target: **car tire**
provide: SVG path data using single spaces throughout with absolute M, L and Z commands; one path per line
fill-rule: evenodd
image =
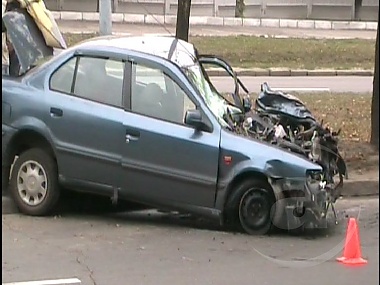
M 21 213 L 34 216 L 42 216 L 50 214 L 57 204 L 60 194 L 60 189 L 58 183 L 58 174 L 56 162 L 51 154 L 39 148 L 32 148 L 20 154 L 19 158 L 15 161 L 10 181 L 9 188 L 11 194 L 17 206 Z
M 236 189 L 233 190 L 228 203 L 229 213 L 230 218 L 235 225 L 238 225 L 239 229 L 251 235 L 261 235 L 268 234 L 272 228 L 272 219 L 274 211 L 275 197 L 272 189 L 267 182 L 259 179 L 248 179 L 239 184 Z

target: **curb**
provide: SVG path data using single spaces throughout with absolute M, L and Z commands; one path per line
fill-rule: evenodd
M 363 181 L 357 180 L 355 181 L 346 181 L 343 186 L 341 194 L 344 197 L 353 197 L 374 196 L 378 196 L 379 194 L 379 181 L 377 180 L 369 180 Z
M 256 77 L 263 76 L 268 77 L 279 76 L 283 77 L 290 76 L 294 77 L 297 76 L 329 77 L 334 76 L 374 76 L 374 70 L 317 70 L 319 69 L 314 70 L 292 69 L 284 68 L 280 68 L 258 69 L 257 68 L 251 69 L 242 69 L 236 68 L 235 71 L 238 76 L 249 76 Z M 226 76 L 226 72 L 221 69 L 206 69 L 207 73 L 211 76 L 215 77 L 220 76 Z
M 272 19 L 224 17 L 191 16 L 190 19 L 190 25 L 213 26 L 238 27 L 240 26 L 249 27 L 278 28 L 310 29 L 323 30 L 362 30 L 377 31 L 377 22 L 367 21 L 336 21 L 314 20 L 277 19 Z M 112 13 L 112 23 L 161 24 L 176 25 L 176 16 L 172 15 L 148 15 L 140 14 L 118 13 Z M 99 13 L 95 12 L 81 12 L 59 11 L 52 11 L 55 20 L 70 21 L 99 21 Z

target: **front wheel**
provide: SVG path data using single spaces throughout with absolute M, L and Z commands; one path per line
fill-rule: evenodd
M 13 168 L 9 188 L 10 192 L 17 206 L 22 213 L 35 216 L 47 215 L 53 210 L 57 203 L 60 195 L 60 190 L 58 184 L 58 174 L 56 162 L 50 153 L 38 148 L 33 148 L 22 153 L 16 161 Z
M 231 196 L 228 203 L 231 205 L 231 215 L 234 216 L 234 222 L 239 224 L 242 230 L 251 235 L 258 235 L 267 234 L 270 230 L 272 226 L 272 220 L 274 208 L 275 198 L 272 190 L 268 183 L 257 179 L 249 179 L 240 184 Z

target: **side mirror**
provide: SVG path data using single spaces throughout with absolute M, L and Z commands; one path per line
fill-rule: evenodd
M 193 127 L 197 130 L 204 131 L 210 131 L 210 127 L 207 123 L 206 124 L 202 118 L 202 115 L 200 110 L 194 109 L 196 110 L 190 110 L 186 111 L 185 120 L 185 124 L 186 124 Z
M 244 97 L 246 98 L 243 98 L 243 108 L 245 113 L 246 111 L 246 113 L 250 111 L 251 111 L 252 106 L 251 102 L 248 98 Z

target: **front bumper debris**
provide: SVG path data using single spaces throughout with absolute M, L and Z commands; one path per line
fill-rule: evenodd
M 336 215 L 334 206 L 325 187 L 325 183 L 318 181 L 292 180 L 284 179 L 282 185 L 282 193 L 285 200 L 284 207 L 285 207 L 284 212 L 286 219 L 286 228 L 289 230 L 303 228 L 327 228 L 327 212 L 331 204 L 331 206 L 335 216 L 335 223 L 337 223 Z

